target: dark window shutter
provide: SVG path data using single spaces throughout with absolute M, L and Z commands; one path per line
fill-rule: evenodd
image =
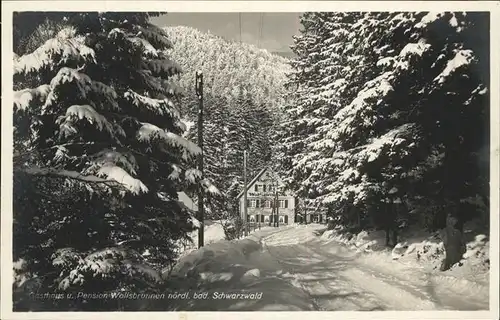
M 263 224 L 264 220 L 264 215 L 261 215 L 261 221 Z
M 286 225 L 287 223 L 288 225 L 288 215 L 285 215 L 285 221 L 284 219 Z
M 287 208 L 288 208 L 288 200 L 285 200 L 285 202 L 284 207 Z

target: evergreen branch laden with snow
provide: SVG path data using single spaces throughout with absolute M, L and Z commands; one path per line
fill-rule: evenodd
M 88 47 L 84 44 L 84 37 L 76 36 L 76 29 L 69 27 L 60 31 L 55 38 L 48 40 L 40 47 L 32 53 L 22 56 L 14 61 L 14 74 L 25 74 L 38 72 L 43 68 L 55 69 L 59 66 L 70 63 L 74 65 L 83 65 L 87 63 L 95 63 L 95 53 L 93 49 Z

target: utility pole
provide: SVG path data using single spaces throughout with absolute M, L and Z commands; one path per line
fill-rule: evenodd
M 244 232 L 245 236 L 248 236 L 248 223 L 247 200 L 247 152 L 248 151 L 244 150 L 244 224 L 243 222 L 244 228 Z
M 275 180 L 275 210 L 276 216 L 275 214 L 275 219 L 274 223 L 275 227 L 279 227 L 279 204 L 278 187 L 278 182 L 279 181 Z
M 279 227 L 279 203 L 280 205 L 279 200 L 279 194 L 277 189 L 276 192 L 276 218 L 277 216 L 276 223 L 277 227 Z
M 261 227 L 261 220 L 263 216 L 262 212 L 263 212 L 262 210 L 261 213 L 257 215 L 258 217 L 258 228 L 260 231 Z M 265 206 L 265 202 L 267 202 L 263 199 L 261 199 L 261 208 L 264 208 Z
M 307 226 L 307 201 L 304 201 L 304 217 L 305 223 Z
M 199 104 L 198 117 L 198 144 L 201 150 L 201 151 L 198 157 L 198 168 L 201 173 L 202 180 L 204 176 L 203 163 L 203 76 L 202 72 L 198 71 L 196 73 L 196 92 Z M 198 219 L 200 223 L 200 227 L 198 232 L 198 248 L 204 247 L 204 194 L 203 187 L 204 186 L 200 185 L 198 195 Z

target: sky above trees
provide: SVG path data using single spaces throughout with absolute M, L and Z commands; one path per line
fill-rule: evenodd
M 263 13 L 262 32 L 260 30 L 261 14 L 244 12 L 241 16 L 241 27 L 242 41 L 251 44 L 264 48 L 272 52 L 291 52 L 289 47 L 292 43 L 292 36 L 298 33 L 299 27 L 299 17 L 300 13 L 287 13 L 283 12 L 277 13 Z M 229 40 L 240 40 L 239 19 L 239 13 L 233 13 L 201 12 L 200 13 L 178 12 L 171 12 L 166 15 L 160 16 L 152 19 L 152 22 L 160 27 L 169 26 L 189 26 L 205 32 L 208 31 L 216 35 L 221 36 Z

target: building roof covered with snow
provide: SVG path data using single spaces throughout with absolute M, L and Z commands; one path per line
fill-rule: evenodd
M 277 186 L 278 188 L 282 188 L 286 187 L 282 179 L 269 167 L 264 167 L 247 185 L 247 192 L 255 188 L 255 185 L 257 182 L 262 180 L 273 186 Z M 244 190 L 243 190 L 237 195 L 237 199 L 240 199 L 244 194 Z M 273 191 L 275 191 L 274 189 L 273 187 Z

